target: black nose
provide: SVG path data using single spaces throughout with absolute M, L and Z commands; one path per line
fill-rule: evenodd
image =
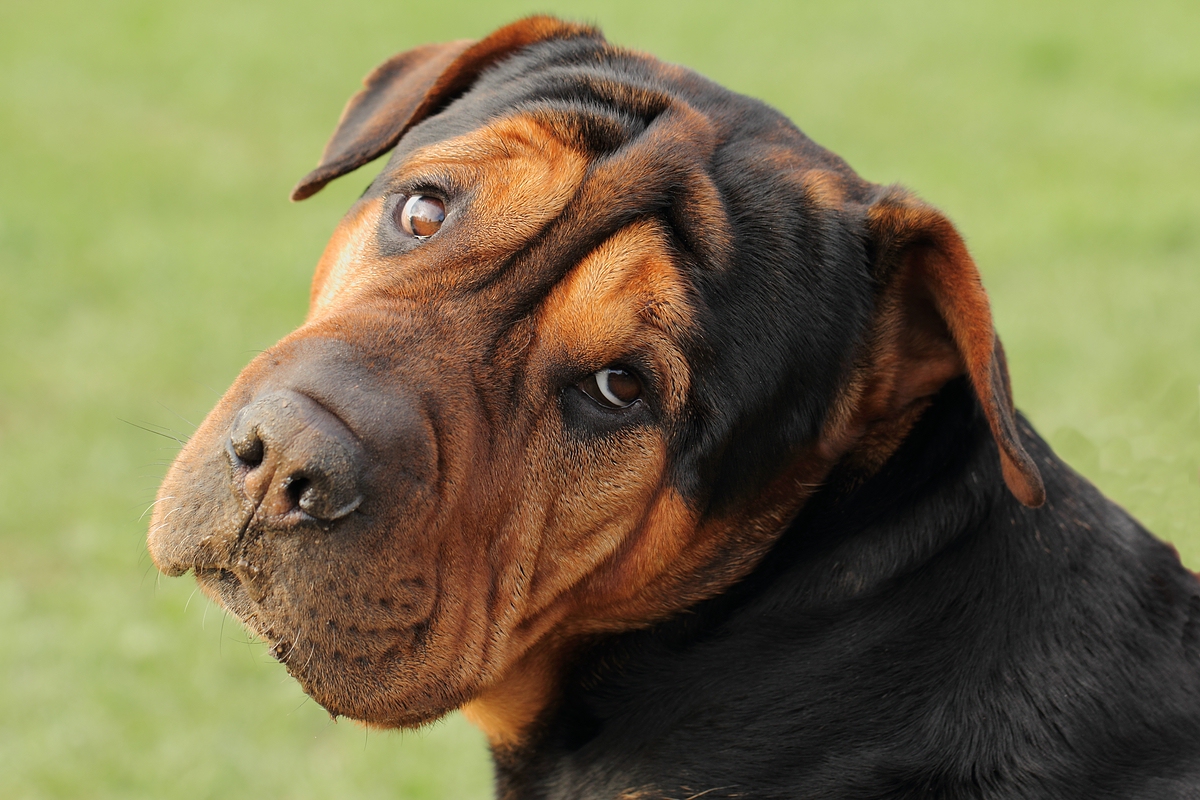
M 296 520 L 303 517 L 296 510 L 320 521 L 334 521 L 351 513 L 362 501 L 360 486 L 364 457 L 361 445 L 343 422 L 310 398 L 293 391 L 283 390 L 260 396 L 235 415 L 227 446 L 235 486 L 268 517 Z

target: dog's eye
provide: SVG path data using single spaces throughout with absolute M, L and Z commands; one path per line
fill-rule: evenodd
M 437 198 L 425 195 L 416 194 L 409 197 L 403 204 L 397 206 L 398 211 L 394 214 L 397 225 L 406 233 L 419 239 L 429 238 L 439 230 L 445 218 L 445 207 L 443 202 Z
M 612 409 L 622 409 L 630 406 L 639 399 L 642 389 L 641 383 L 637 376 L 631 372 L 617 367 L 607 367 L 589 376 L 577 385 L 580 390 L 599 405 Z

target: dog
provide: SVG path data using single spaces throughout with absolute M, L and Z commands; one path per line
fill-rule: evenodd
M 251 362 L 184 447 L 161 486 L 147 546 L 164 574 L 193 573 L 202 589 L 259 635 L 309 695 L 331 712 L 383 728 L 419 726 L 458 708 L 489 737 L 500 798 L 1200 798 L 1200 584 L 1173 552 L 1063 463 L 1014 409 L 1005 361 L 978 272 L 957 230 L 944 215 L 899 187 L 872 185 L 766 105 L 728 91 L 685 69 L 610 45 L 595 28 L 533 16 L 478 40 L 418 47 L 381 64 L 349 102 L 317 168 L 294 188 L 296 201 L 390 151 L 390 161 L 338 226 L 316 269 L 305 324 Z

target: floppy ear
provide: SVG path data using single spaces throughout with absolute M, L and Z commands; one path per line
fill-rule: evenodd
M 315 194 L 329 182 L 373 160 L 394 147 L 404 133 L 423 119 L 439 111 L 469 88 L 485 69 L 518 50 L 544 40 L 584 36 L 600 38 L 601 34 L 594 28 L 563 22 L 548 16 L 532 16 L 501 28 L 480 41 L 462 40 L 441 44 L 425 45 L 397 55 L 380 65 L 364 79 L 364 88 L 350 99 L 316 169 L 303 178 L 292 191 L 291 200 L 298 201 Z
M 875 249 L 875 275 L 882 292 L 877 318 L 884 321 L 874 346 L 888 351 L 888 404 L 897 409 L 936 392 L 948 379 L 965 372 L 977 396 L 999 450 L 1004 480 L 1012 493 L 1024 506 L 1039 507 L 1046 498 L 1040 473 L 1020 442 L 1004 353 L 993 326 L 989 304 L 977 269 L 955 227 L 939 212 L 895 188 L 888 188 L 868 209 L 867 223 Z

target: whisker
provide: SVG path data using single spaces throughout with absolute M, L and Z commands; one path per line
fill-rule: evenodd
M 310 651 L 302 669 L 302 671 L 306 671 L 311 663 L 313 658 L 315 655 L 315 643 L 310 643 Z M 293 650 L 295 646 L 293 643 Z
M 173 433 L 177 433 L 179 432 L 169 426 L 167 426 L 144 420 L 139 423 L 150 427 L 155 428 Z
M 176 498 L 173 496 L 164 496 L 156 499 L 149 504 L 143 512 L 139 515 L 138 519 L 139 523 L 159 502 L 166 500 L 172 500 Z
M 195 586 L 189 596 L 186 602 L 185 601 L 184 613 L 186 613 L 194 596 L 199 591 L 199 587 Z M 203 627 L 203 620 L 202 622 L 202 629 Z
M 183 440 L 174 435 L 155 430 L 149 427 L 118 417 L 118 420 L 146 432 L 166 438 L 174 441 L 182 446 L 187 443 Z
M 309 702 L 312 700 L 308 695 L 304 695 L 303 699 L 301 701 L 289 714 L 289 716 L 295 714 Z
M 197 425 L 173 410 L 164 404 L 160 402 L 159 406 L 190 426 L 194 430 L 198 427 Z

